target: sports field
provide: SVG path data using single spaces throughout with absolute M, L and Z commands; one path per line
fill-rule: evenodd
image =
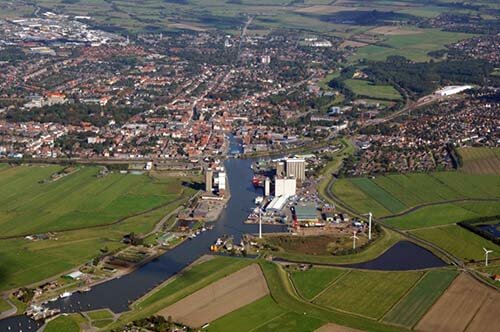
M 67 230 L 112 223 L 124 217 L 168 203 L 180 194 L 181 190 L 180 180 L 174 179 L 152 179 L 147 176 L 113 173 L 103 177 L 97 177 L 99 167 L 79 167 L 67 175 L 58 179 L 51 178 L 54 174 L 63 170 L 61 166 L 18 166 L 0 172 L 0 227 L 2 231 L 1 237 Z
M 411 231 L 411 233 L 428 241 L 433 243 L 441 248 L 466 261 L 480 261 L 484 260 L 484 256 L 483 247 L 493 250 L 489 258 L 500 258 L 500 247 L 492 242 L 457 225 L 447 225 L 449 226 L 444 226 Z
M 493 198 L 500 198 L 500 177 L 493 175 L 470 175 L 459 172 L 436 172 L 432 173 L 414 173 L 399 175 L 378 176 L 374 179 L 362 178 L 340 179 L 333 184 L 333 193 L 347 205 L 359 212 L 364 213 L 371 211 L 378 217 L 387 216 L 411 209 L 411 208 L 430 203 L 440 202 L 444 203 L 451 200 Z
M 422 276 L 424 272 L 388 272 L 368 271 L 353 270 L 345 274 L 335 282 L 314 301 L 318 304 L 358 314 L 369 318 L 376 319 L 381 318 Z
M 493 174 L 500 175 L 500 148 L 489 148 L 485 147 L 481 148 L 474 148 L 469 147 L 465 148 L 460 148 L 458 151 L 462 160 L 463 165 L 460 170 L 468 174 Z
M 354 94 L 358 96 L 362 96 L 376 99 L 391 100 L 397 100 L 401 99 L 401 96 L 397 90 L 393 86 L 389 85 L 376 85 L 371 82 L 366 80 L 354 79 L 348 79 L 344 81 L 346 85 Z
M 383 321 L 404 326 L 410 329 L 415 325 L 447 288 L 457 275 L 457 271 L 447 270 L 428 271 L 417 285 L 406 295 L 402 299 L 399 303 L 390 310 L 383 319 Z

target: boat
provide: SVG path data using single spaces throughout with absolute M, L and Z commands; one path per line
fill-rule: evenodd
M 67 291 L 63 293 L 60 295 L 60 298 L 67 298 L 71 296 L 72 294 L 71 292 L 67 292 Z
M 255 175 L 252 179 L 252 184 L 257 187 L 257 186 L 261 186 L 262 185 L 262 181 L 260 177 L 256 176 Z

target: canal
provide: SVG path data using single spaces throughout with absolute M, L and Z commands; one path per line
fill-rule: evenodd
M 47 305 L 51 308 L 58 308 L 64 313 L 69 313 L 108 308 L 117 313 L 127 311 L 130 304 L 166 280 L 178 273 L 201 256 L 209 253 L 209 247 L 220 237 L 224 235 L 232 235 L 237 244 L 244 233 L 258 233 L 258 225 L 243 224 L 251 210 L 255 207 L 254 202 L 255 197 L 262 194 L 261 189 L 254 188 L 251 182 L 253 175 L 251 168 L 252 160 L 232 158 L 224 161 L 229 183 L 231 196 L 226 208 L 214 226 L 213 230 L 202 233 L 194 239 L 186 241 L 155 259 L 133 272 L 120 278 L 114 279 L 95 286 L 88 292 L 74 294 L 70 297 L 52 302 Z M 351 266 L 368 269 L 372 268 L 392 270 L 400 264 L 405 269 L 425 268 L 438 266 L 441 261 L 431 253 L 421 247 L 400 242 L 374 261 Z M 0 331 L 35 331 L 40 325 L 25 316 L 18 316 L 5 319 L 0 321 Z M 263 232 L 280 232 L 285 231 L 285 226 L 263 225 Z M 237 142 L 231 139 L 230 150 L 233 155 L 241 152 L 240 147 Z

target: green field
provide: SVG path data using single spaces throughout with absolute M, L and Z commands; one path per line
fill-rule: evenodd
M 431 58 L 426 54 L 429 52 L 443 49 L 445 45 L 455 42 L 459 40 L 471 37 L 473 35 L 467 34 L 441 31 L 436 29 L 425 29 L 423 33 L 407 35 L 398 35 L 386 36 L 385 39 L 376 45 L 370 45 L 359 48 L 357 53 L 351 58 L 354 60 L 365 59 L 375 61 L 385 61 L 388 56 L 399 55 L 418 62 L 427 61 Z
M 376 85 L 371 82 L 366 80 L 354 79 L 348 79 L 344 81 L 344 82 L 349 89 L 357 96 L 363 96 L 376 99 L 391 100 L 400 100 L 401 96 L 397 90 L 393 86 L 389 85 Z
M 142 182 L 151 183 L 143 188 L 130 188 L 121 195 L 116 197 L 118 203 L 131 192 L 141 191 L 146 195 L 148 189 L 153 193 L 158 190 L 166 190 L 172 192 L 178 192 L 177 196 L 169 193 L 164 196 L 165 202 L 171 203 L 148 212 L 125 219 L 114 225 L 104 225 L 99 227 L 61 232 L 57 233 L 54 239 L 39 241 L 29 241 L 23 238 L 1 239 L 0 244 L 0 291 L 33 283 L 67 271 L 90 260 L 100 254 L 101 249 L 113 250 L 122 246 L 121 240 L 123 235 L 133 232 L 137 234 L 144 234 L 150 231 L 162 218 L 191 197 L 195 191 L 191 189 L 181 189 L 181 179 L 172 179 L 152 180 L 144 176 L 131 176 L 129 181 L 128 176 L 121 176 L 125 182 L 130 181 L 137 184 Z M 48 228 L 51 223 L 49 217 L 45 216 L 46 223 L 40 223 L 35 219 L 33 223 L 35 228 L 44 227 Z M 44 195 L 40 192 L 38 196 L 24 203 L 16 202 L 15 204 L 28 204 L 33 201 L 42 200 Z M 39 169 L 25 167 L 37 173 L 45 172 L 49 175 L 53 174 L 43 167 Z M 60 207 L 53 203 L 57 213 L 68 210 L 68 206 Z M 117 213 L 123 213 L 137 208 L 132 206 L 127 208 L 121 208 Z M 89 173 L 89 180 L 98 181 L 105 179 L 93 178 Z M 81 199 L 88 203 L 92 200 L 92 196 L 87 199 Z M 69 191 L 73 190 L 79 192 L 78 188 L 69 187 Z M 3 199 L 9 194 L 0 189 L 3 194 Z M 55 182 L 66 181 L 65 177 Z M 42 207 L 42 211 L 49 211 L 46 207 Z M 77 208 L 80 204 L 74 204 L 73 209 Z M 26 190 L 22 190 L 28 197 L 29 195 Z M 147 196 L 144 196 L 143 202 L 147 201 Z M 21 215 L 29 212 L 21 211 Z M 94 220 L 90 226 L 96 225 Z M 87 170 L 94 171 L 94 167 Z M 0 179 L 5 172 L 1 172 Z M 32 186 L 40 185 L 36 182 Z M 67 196 L 74 196 L 68 192 Z M 43 184 L 50 186 L 55 184 Z M 21 182 L 26 180 L 20 178 Z M 144 204 L 140 203 L 142 209 Z M 57 194 L 57 190 L 52 192 Z M 74 174 L 67 177 L 78 175 Z M 160 187 L 169 187 L 164 189 Z M 82 195 L 86 194 L 81 191 Z
M 317 295 L 330 284 L 336 280 L 346 272 L 340 269 L 326 268 L 318 267 L 314 267 L 309 270 L 305 271 L 295 271 L 291 272 L 291 277 L 294 284 L 300 294 L 305 298 L 309 300 L 313 299 Z
M 379 319 L 420 279 L 423 274 L 422 272 L 383 272 L 353 270 L 345 274 L 315 300 L 315 303 L 328 307 L 335 308 L 349 312 L 355 313 L 373 319 Z
M 471 175 L 460 172 L 435 172 L 433 173 L 414 173 L 399 175 L 378 176 L 374 179 L 362 178 L 340 179 L 333 184 L 333 192 L 344 203 L 360 213 L 371 211 L 378 217 L 383 217 L 404 211 L 425 204 L 439 202 L 446 202 L 450 200 L 496 198 L 500 198 L 500 177 L 493 175 Z
M 153 179 L 147 176 L 127 175 L 113 173 L 101 178 L 97 177 L 98 167 L 81 167 L 71 174 L 56 180 L 51 179 L 51 175 L 64 169 L 59 166 L 19 166 L 0 172 L 0 225 L 3 237 L 72 229 L 107 224 L 111 223 L 121 218 L 168 203 L 180 193 L 181 188 L 179 180 L 173 179 Z
M 414 229 L 437 226 L 450 224 L 454 224 L 458 222 L 483 216 L 489 216 L 500 215 L 500 204 L 497 202 L 464 202 L 460 203 L 448 203 L 423 207 L 403 216 L 396 217 L 385 219 L 383 223 L 400 229 Z
M 0 299 L 0 313 L 10 310 L 11 308 L 10 304 L 4 299 L 1 296 Z
M 457 257 L 458 257 L 466 261 L 477 261 L 484 260 L 484 254 L 483 247 L 493 250 L 493 253 L 490 254 L 490 258 L 500 258 L 500 246 L 496 245 L 489 241 L 457 225 L 448 225 L 450 226 L 445 226 L 411 231 L 411 233 L 428 241 L 433 243 Z
M 254 329 L 258 323 L 263 324 L 273 320 L 286 313 L 286 310 L 277 304 L 269 295 L 235 311 L 211 323 L 207 331 L 223 332 L 224 331 L 249 331 Z
M 80 330 L 79 326 L 75 320 L 70 316 L 69 316 L 62 315 L 47 323 L 46 327 L 45 327 L 44 331 L 49 332 L 79 332 Z
M 394 331 L 400 331 L 401 329 L 397 327 L 384 324 L 363 317 L 350 315 L 343 312 L 325 308 L 308 302 L 302 299 L 296 295 L 285 271 L 279 266 L 273 263 L 267 262 L 261 262 L 261 267 L 263 271 L 271 293 L 272 298 L 283 307 L 300 314 L 327 322 L 333 322 L 337 324 L 348 326 L 362 330 L 374 332 L 381 331 L 387 332 Z M 346 274 L 343 279 L 350 274 Z
M 109 319 L 113 318 L 113 314 L 108 310 L 100 310 L 96 311 L 88 312 L 87 315 L 91 320 L 100 320 Z
M 434 303 L 448 287 L 457 275 L 457 271 L 445 270 L 428 271 L 426 274 L 416 286 L 395 306 L 391 310 L 383 319 L 383 321 L 404 326 L 410 329 L 417 323 Z

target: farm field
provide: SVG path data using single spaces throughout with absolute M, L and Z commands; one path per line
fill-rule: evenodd
M 411 329 L 420 319 L 441 295 L 451 283 L 457 275 L 457 271 L 445 270 L 428 271 L 418 284 L 394 307 L 390 311 L 383 319 L 383 321 L 404 326 Z
M 317 295 L 330 284 L 336 280 L 343 275 L 346 271 L 339 269 L 328 268 L 320 267 L 313 267 L 306 271 L 294 271 L 290 273 L 293 282 L 295 286 L 301 295 L 305 298 L 309 300 L 313 299 Z
M 354 329 L 347 327 L 331 323 L 328 323 L 317 330 L 314 332 L 361 332 L 360 330 Z
M 166 308 L 161 310 L 158 314 L 166 318 L 172 317 L 174 321 L 183 323 L 191 327 L 200 327 L 231 312 L 255 301 L 269 294 L 269 290 L 259 265 L 252 264 L 199 290 Z
M 500 148 L 468 148 L 460 148 L 458 152 L 462 160 L 463 165 L 460 170 L 468 174 L 493 174 L 500 175 Z
M 376 85 L 371 82 L 366 80 L 354 79 L 349 79 L 345 81 L 346 86 L 355 94 L 359 96 L 365 96 L 371 98 L 377 99 L 392 100 L 397 100 L 401 99 L 401 95 L 399 93 L 395 88 L 390 85 Z
M 432 173 L 413 173 L 402 175 L 395 175 L 379 176 L 374 179 L 360 178 L 340 179 L 333 184 L 333 193 L 348 206 L 361 213 L 372 211 L 376 217 L 384 217 L 399 213 L 421 205 L 439 202 L 445 203 L 452 200 L 475 199 L 491 199 L 500 197 L 500 177 L 492 175 L 470 175 L 459 172 L 436 172 Z
M 425 206 L 409 213 L 401 216 L 384 219 L 385 224 L 401 229 L 407 230 L 446 225 L 450 224 L 454 224 L 458 222 L 483 216 L 492 216 L 500 214 L 500 202 L 473 202 L 451 203 L 447 203 L 429 206 Z
M 165 216 L 191 197 L 194 191 L 187 189 L 168 204 L 158 209 L 136 216 L 128 218 L 117 224 L 93 228 L 62 232 L 56 234 L 57 238 L 43 241 L 28 241 L 23 238 L 5 239 L 0 240 L 0 258 L 3 262 L 0 266 L 0 291 L 33 283 L 67 271 L 99 255 L 101 249 L 113 250 L 123 246 L 121 242 L 123 235 L 133 232 L 137 234 L 144 234 L 148 232 Z
M 374 319 L 379 319 L 422 277 L 423 272 L 383 272 L 353 270 L 345 274 L 315 300 L 317 304 L 350 312 Z
M 494 251 L 490 255 L 491 258 L 500 258 L 500 247 L 492 242 L 457 225 L 449 225 L 445 226 L 411 231 L 412 234 L 431 242 L 455 256 L 467 261 L 480 261 L 484 260 L 483 246 Z
M 442 31 L 435 29 L 422 29 L 420 34 L 398 35 L 393 35 L 387 36 L 383 41 L 378 44 L 370 45 L 359 48 L 357 53 L 351 57 L 352 61 L 363 59 L 374 61 L 385 61 L 388 56 L 398 55 L 406 57 L 407 59 L 419 62 L 427 61 L 431 58 L 426 53 L 442 49 L 445 45 L 473 36 L 469 34 L 449 32 Z
M 227 315 L 212 322 L 207 330 L 216 332 L 233 331 L 249 331 L 255 328 L 259 321 L 262 325 L 263 324 L 272 320 L 286 313 L 286 310 L 277 304 L 269 295 L 244 307 L 234 311 Z
M 61 166 L 18 166 L 0 172 L 0 226 L 2 230 L 2 237 L 68 230 L 108 224 L 133 214 L 160 206 L 174 200 L 183 190 L 180 180 L 171 178 L 158 180 L 139 175 L 125 175 L 113 173 L 103 177 L 97 177 L 98 167 L 81 167 L 58 179 L 53 179 L 52 175 L 63 170 Z
M 498 313 L 500 309 L 500 294 L 497 292 L 481 284 L 471 277 L 463 273 L 457 277 L 451 285 L 419 322 L 416 326 L 416 330 L 421 331 L 440 331 L 444 332 L 461 331 L 477 332 L 488 331 L 497 331 Z

